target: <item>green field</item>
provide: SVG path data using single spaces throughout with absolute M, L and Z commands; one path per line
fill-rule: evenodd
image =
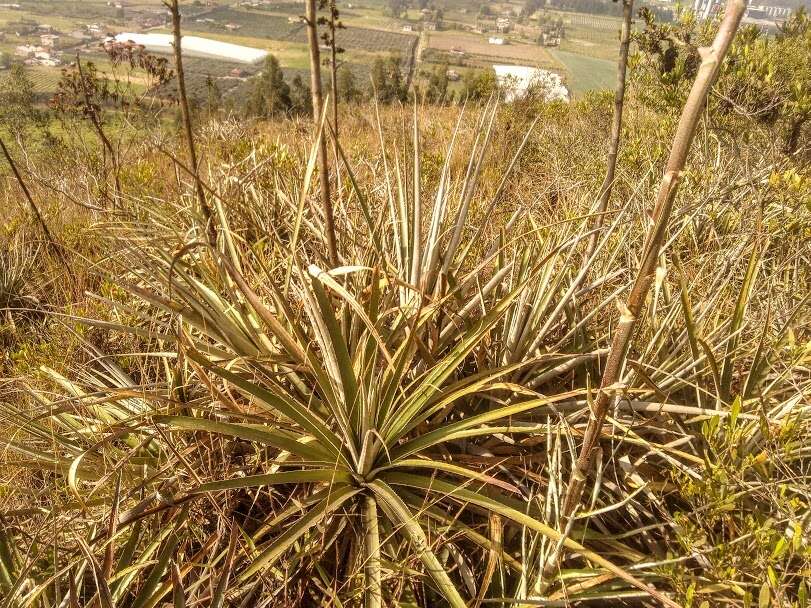
M 556 49 L 549 49 L 550 54 L 565 66 L 567 77 L 567 83 L 572 93 L 576 96 L 590 90 L 612 88 L 616 81 L 616 63 L 610 60 L 591 57 Z
M 211 34 L 221 34 L 229 32 L 226 25 L 232 25 L 240 28 L 230 32 L 236 38 L 244 37 L 265 39 L 297 44 L 306 44 L 307 40 L 304 24 L 297 21 L 289 22 L 290 15 L 281 15 L 269 14 L 265 11 L 250 11 L 221 7 L 206 12 L 203 16 L 189 21 L 184 27 L 187 31 Z M 379 53 L 398 53 L 404 57 L 409 54 L 417 39 L 417 35 L 348 26 L 337 33 L 337 45 L 346 49 L 356 49 Z M 215 21 L 201 21 L 208 18 Z
M 494 63 L 535 65 L 564 73 L 569 87 L 575 96 L 589 90 L 610 87 L 614 83 L 619 20 L 612 17 L 548 10 L 547 15 L 564 20 L 565 36 L 559 48 L 549 49 L 535 46 L 539 30 L 537 18 L 514 20 L 514 29 L 508 36 L 512 44 L 502 47 L 488 47 L 486 35 L 466 32 L 477 24 L 478 9 L 461 0 L 445 0 L 436 5 L 444 8 L 446 27 L 436 35 L 449 41 L 445 46 L 430 43 L 431 37 L 425 37 L 422 70 L 430 70 L 435 65 L 446 63 L 467 69 L 485 69 Z M 306 74 L 310 62 L 304 25 L 295 19 L 304 9 L 299 3 L 281 1 L 250 9 L 223 2 L 213 6 L 185 4 L 183 31 L 214 39 L 264 49 L 276 56 L 288 77 Z M 419 30 L 422 15 L 414 5 L 398 19 L 391 16 L 384 0 L 367 0 L 361 3 L 338 2 L 342 20 L 346 27 L 338 32 L 338 45 L 344 49 L 341 59 L 355 74 L 363 85 L 367 84 L 370 66 L 376 58 L 397 53 L 409 64 L 418 44 L 418 33 L 404 33 L 402 29 L 404 22 Z M 37 43 L 37 36 L 21 38 L 14 34 L 14 23 L 28 19 L 40 24 L 48 23 L 62 33 L 62 44 L 70 47 L 81 43 L 66 35 L 73 29 L 92 22 L 101 23 L 111 31 L 140 31 L 139 19 L 152 14 L 161 6 L 160 0 L 136 0 L 126 3 L 123 13 L 103 0 L 23 0 L 21 9 L 0 9 L 0 27 L 6 26 L 6 38 L 0 41 L 0 50 L 12 54 L 17 43 Z M 249 77 L 260 68 L 210 60 L 200 61 L 189 57 L 186 67 L 193 93 L 202 93 L 207 76 L 213 77 L 224 94 L 240 94 L 244 83 L 229 76 L 232 69 L 241 66 Z M 31 70 L 37 92 L 43 99 L 59 79 L 60 68 L 37 67 Z M 513 2 L 490 2 L 494 11 L 514 11 L 520 4 Z M 448 53 L 455 46 L 470 46 L 478 41 L 461 61 Z M 65 50 L 64 62 L 81 47 L 76 46 Z M 83 52 L 95 52 L 97 42 L 91 42 Z M 534 56 L 539 53 L 547 58 L 543 62 Z M 154 31 L 170 31 L 161 27 Z

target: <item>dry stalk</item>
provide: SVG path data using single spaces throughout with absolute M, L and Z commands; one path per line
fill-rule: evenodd
M 596 230 L 590 237 L 584 259 L 589 260 L 594 253 L 599 237 L 599 230 L 604 222 L 604 216 L 611 194 L 614 182 L 621 134 L 624 102 L 626 87 L 626 76 L 630 44 L 631 25 L 633 10 L 633 0 L 623 0 L 623 18 L 620 41 L 617 77 L 614 95 L 614 107 L 608 153 L 606 174 L 600 189 L 599 201 L 596 214 Z
M 641 255 L 641 263 L 613 338 L 599 390 L 593 405 L 579 454 L 570 477 L 561 511 L 560 527 L 563 531 L 581 502 L 587 476 L 608 410 L 620 388 L 621 374 L 637 322 L 643 312 L 645 301 L 653 280 L 679 183 L 699 120 L 704 110 L 708 94 L 719 73 L 720 67 L 734 37 L 746 7 L 745 0 L 727 0 L 724 16 L 711 47 L 700 48 L 701 63 L 679 121 L 664 174 L 657 195 L 652 224 L 646 236 Z M 546 564 L 544 575 L 551 575 L 557 567 L 557 557 Z
M 52 251 L 58 256 L 66 271 L 71 278 L 72 282 L 76 285 L 76 278 L 67 260 L 61 247 L 52 234 L 39 209 L 35 203 L 14 161 L 2 139 L 0 139 L 0 147 L 20 187 L 42 230 L 48 244 Z
M 77 52 L 76 59 L 76 65 L 84 99 L 85 111 L 100 140 L 105 151 L 110 157 L 111 162 L 113 166 L 114 190 L 113 197 L 113 206 L 117 208 L 122 193 L 120 181 L 118 157 L 112 143 L 105 132 L 101 123 L 98 113 L 91 100 L 84 74 L 80 57 Z M 106 191 L 106 175 L 105 177 L 105 193 Z
M 199 210 L 205 224 L 205 230 L 209 242 L 212 246 L 216 245 L 216 229 L 214 224 L 213 215 L 207 201 L 203 184 L 199 176 L 199 168 L 193 132 L 192 122 L 185 83 L 185 79 L 182 58 L 182 50 L 181 17 L 179 9 L 178 0 L 170 0 L 165 3 L 171 14 L 173 27 L 175 68 L 178 84 L 179 98 L 184 126 L 185 136 L 187 143 L 190 165 L 194 178 L 196 196 L 198 200 Z
M 719 30 L 711 46 L 700 49 L 701 64 L 680 118 L 665 171 L 657 196 L 652 225 L 647 234 L 641 256 L 641 264 L 613 339 L 599 391 L 592 410 L 576 465 L 572 473 L 562 511 L 565 520 L 570 517 L 580 502 L 593 451 L 597 445 L 604 420 L 615 395 L 630 343 L 653 279 L 681 176 L 691 144 L 709 92 L 718 74 L 721 65 L 736 32 L 746 6 L 745 0 L 728 0 Z
M 317 31 L 317 13 L 316 0 L 306 0 L 306 14 L 305 19 L 310 53 L 311 89 L 314 120 L 318 121 L 323 113 L 323 97 L 322 88 L 319 43 Z M 333 266 L 339 266 L 339 260 L 334 220 L 334 214 L 330 191 L 329 172 L 326 141 L 322 135 L 318 143 L 318 161 L 320 189 L 328 250 L 328 259 Z

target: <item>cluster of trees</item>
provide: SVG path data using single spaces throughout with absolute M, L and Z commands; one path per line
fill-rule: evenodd
M 730 133 L 738 132 L 737 121 L 744 120 L 775 128 L 782 135 L 784 151 L 792 155 L 811 130 L 811 19 L 804 8 L 799 8 L 773 36 L 754 26 L 742 28 L 730 50 L 728 59 L 723 65 L 712 96 L 710 112 L 716 127 Z M 699 22 L 687 11 L 674 23 L 660 23 L 649 9 L 639 11 L 646 28 L 634 35 L 640 55 L 632 75 L 640 100 L 654 108 L 668 110 L 683 105 L 700 63 L 699 47 L 706 45 L 712 36 L 715 25 L 711 22 Z
M 283 72 L 279 63 L 275 56 L 269 54 L 267 58 L 261 74 L 253 79 L 245 104 L 245 111 L 247 115 L 263 118 L 268 118 L 281 115 L 312 115 L 312 99 L 310 87 L 304 83 L 300 75 L 296 75 L 289 84 L 285 81 Z
M 245 115 L 264 118 L 289 115 L 310 115 L 312 111 L 310 88 L 298 74 L 288 83 L 276 58 L 269 55 L 261 74 L 252 80 L 245 104 Z M 352 103 L 367 100 L 375 100 L 383 104 L 406 102 L 412 97 L 400 57 L 396 55 L 376 58 L 371 66 L 370 81 L 366 87 L 360 87 L 353 72 L 348 67 L 340 67 L 337 72 L 337 86 L 338 98 L 341 103 Z M 449 89 L 448 64 L 442 64 L 422 73 L 421 84 L 415 84 L 415 94 L 417 98 L 431 104 L 443 105 L 455 103 L 463 99 L 480 100 L 489 98 L 497 89 L 497 81 L 493 71 L 466 70 L 461 80 L 461 87 L 456 91 Z M 208 99 L 220 100 L 219 94 L 211 92 Z M 210 90 L 216 89 L 213 82 Z
M 487 100 L 498 88 L 495 73 L 491 70 L 467 70 L 462 78 L 460 89 L 456 92 L 449 88 L 448 65 L 442 64 L 423 74 L 424 86 L 415 86 L 415 93 L 418 99 L 427 103 L 437 105 L 447 105 L 459 102 L 466 99 L 472 101 Z
M 20 64 L 12 64 L 9 73 L 0 80 L 0 127 L 6 128 L 13 133 L 20 133 L 26 125 L 36 121 L 41 117 L 35 107 L 35 98 L 34 85 L 28 77 L 24 66 Z
M 312 115 L 311 88 L 300 75 L 295 75 L 288 83 L 285 79 L 282 69 L 276 57 L 269 55 L 260 75 L 252 79 L 244 108 L 246 115 L 264 118 L 283 115 Z M 360 86 L 354 73 L 349 67 L 341 66 L 336 71 L 337 96 L 341 103 L 352 103 L 367 99 L 376 99 L 382 103 L 405 101 L 408 97 L 408 83 L 403 73 L 402 61 L 396 54 L 386 57 L 377 57 L 371 66 L 370 83 L 365 87 Z M 329 89 L 331 91 L 331 75 L 327 74 Z

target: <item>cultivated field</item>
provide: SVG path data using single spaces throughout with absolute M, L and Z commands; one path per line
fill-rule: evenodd
M 305 44 L 307 40 L 303 22 L 297 21 L 290 23 L 287 16 L 272 15 L 257 11 L 236 10 L 223 7 L 210 11 L 186 24 L 186 31 L 213 33 L 220 33 L 228 31 L 225 26 L 232 24 L 240 28 L 231 32 L 235 37 L 263 38 L 270 40 Z M 343 48 L 386 53 L 398 53 L 402 56 L 408 55 L 416 41 L 416 35 L 350 26 L 339 31 L 337 35 L 337 44 Z M 215 23 L 207 22 L 200 19 L 214 19 Z
M 536 44 L 539 28 L 536 20 L 514 20 L 513 31 L 505 36 L 509 43 L 502 46 L 488 44 L 488 35 L 463 31 L 476 26 L 478 9 L 460 0 L 447 0 L 443 3 L 445 30 L 425 33 L 423 41 L 424 68 L 429 70 L 446 63 L 462 70 L 481 69 L 500 63 L 541 67 L 562 73 L 572 93 L 579 94 L 591 89 L 610 86 L 614 77 L 618 20 L 611 17 L 548 11 L 549 16 L 563 19 L 567 33 L 558 49 L 548 49 Z M 189 33 L 221 41 L 264 49 L 275 55 L 287 75 L 306 74 L 309 62 L 304 25 L 296 19 L 303 11 L 300 2 L 282 2 L 247 8 L 224 2 L 212 6 L 185 4 L 184 9 L 184 29 Z M 65 62 L 78 50 L 95 53 L 99 41 L 84 43 L 69 34 L 89 23 L 99 23 L 110 32 L 142 31 L 140 24 L 145 17 L 158 15 L 162 11 L 160 0 L 142 0 L 126 3 L 123 11 L 103 0 L 76 1 L 72 0 L 22 0 L 20 9 L 0 9 L 0 25 L 13 33 L 0 40 L 0 51 L 12 56 L 16 45 L 24 42 L 38 44 L 38 36 L 21 39 L 13 35 L 14 25 L 24 19 L 51 25 L 60 32 Z M 347 27 L 338 32 L 338 45 L 347 50 L 340 58 L 356 75 L 362 86 L 367 86 L 370 66 L 377 57 L 398 54 L 406 65 L 410 65 L 418 40 L 418 34 L 402 32 L 403 23 L 411 23 L 416 30 L 422 27 L 422 15 L 417 7 L 412 7 L 398 19 L 393 18 L 383 0 L 370 0 L 360 3 L 339 3 L 342 20 Z M 213 61 L 205 63 L 189 61 L 187 69 L 193 92 L 201 90 L 200 86 L 210 74 L 227 91 L 240 91 L 241 82 L 220 73 L 234 68 Z M 32 73 L 38 93 L 44 100 L 59 78 L 60 67 L 37 67 Z M 520 3 L 490 3 L 491 13 L 514 12 Z M 149 31 L 168 32 L 166 28 L 156 27 Z M 461 49 L 465 55 L 450 52 Z
M 557 49 L 549 49 L 550 55 L 564 66 L 567 77 L 567 83 L 575 95 L 580 95 L 590 90 L 601 89 L 609 89 L 614 86 L 616 79 L 616 64 L 610 60 L 601 59 Z
M 520 63 L 540 67 L 557 67 L 557 64 L 544 47 L 518 42 L 510 42 L 504 45 L 497 45 L 489 44 L 486 35 L 453 31 L 443 31 L 427 33 L 427 48 L 433 50 L 444 52 L 449 52 L 456 49 L 464 51 L 465 55 L 458 57 L 463 60 L 473 59 L 484 64 L 501 63 Z

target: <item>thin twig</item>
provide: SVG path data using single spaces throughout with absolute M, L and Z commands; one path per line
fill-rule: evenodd
M 52 250 L 59 258 L 73 283 L 76 284 L 77 280 L 60 245 L 54 238 L 43 217 L 33 199 L 14 161 L 2 139 L 0 139 L 0 147 L 18 183 L 44 234 L 49 246 Z
M 178 83 L 179 97 L 184 125 L 185 136 L 187 142 L 190 164 L 195 180 L 195 189 L 200 211 L 205 224 L 205 231 L 209 241 L 212 245 L 216 245 L 216 230 L 213 218 L 213 214 L 208 204 L 202 182 L 199 176 L 199 165 L 195 145 L 190 111 L 186 89 L 182 58 L 182 51 L 181 18 L 178 4 L 178 0 L 168 0 L 164 2 L 171 12 L 173 26 L 175 67 Z

